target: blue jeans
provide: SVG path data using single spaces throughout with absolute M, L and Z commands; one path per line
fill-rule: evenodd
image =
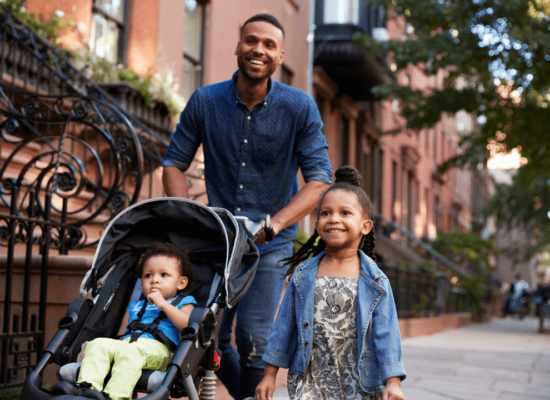
M 218 339 L 219 347 L 222 352 L 221 367 L 216 374 L 234 399 L 243 399 L 247 397 L 254 397 L 255 389 L 263 377 L 265 363 L 262 359 L 272 327 L 284 286 L 287 268 L 278 268 L 277 262 L 292 255 L 292 243 L 288 243 L 283 247 L 261 255 L 255 278 L 251 287 L 242 300 L 232 309 L 225 309 Z M 235 335 L 238 351 L 230 342 L 233 323 L 236 312 L 237 320 Z

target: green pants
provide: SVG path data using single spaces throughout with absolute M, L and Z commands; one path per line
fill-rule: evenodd
M 87 382 L 91 384 L 93 389 L 107 393 L 114 400 L 125 400 L 130 399 L 135 386 L 141 376 L 142 369 L 165 371 L 172 355 L 163 343 L 150 339 L 139 339 L 133 343 L 129 343 L 129 339 L 119 340 L 104 338 L 98 338 L 88 344 L 85 351 L 85 356 L 82 362 L 79 376 L 78 383 Z M 104 389 L 104 381 L 111 369 L 111 378 Z

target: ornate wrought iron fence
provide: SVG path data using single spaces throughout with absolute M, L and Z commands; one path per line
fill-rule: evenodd
M 0 388 L 20 385 L 43 349 L 49 256 L 51 249 L 65 255 L 68 251 L 96 245 L 97 240 L 88 238 L 87 230 L 96 225 L 101 229 L 121 210 L 137 200 L 140 192 L 144 167 L 140 141 L 132 126 L 120 112 L 102 101 L 75 95 L 32 95 L 0 83 L 0 150 L 9 154 L 0 167 L 0 208 L 9 209 L 9 215 L 0 214 L 0 246 L 7 249 L 7 264 L 0 267 L 5 282 L 5 291 L 2 317 L 0 380 Z M 31 255 L 38 246 L 41 259 L 38 310 L 38 315 L 30 311 Z M 22 287 L 17 287 L 14 278 L 14 255 L 16 251 L 26 253 Z M 22 300 L 14 304 L 13 295 L 17 292 L 22 293 Z
M 154 171 L 159 165 L 170 140 L 165 122 L 157 123 L 151 120 L 149 113 L 141 111 L 138 113 L 141 119 L 135 115 L 122 104 L 105 91 L 102 86 L 95 83 L 89 79 L 71 63 L 71 54 L 53 46 L 47 41 L 39 36 L 14 15 L 5 7 L 0 4 L 0 79 L 10 86 L 25 91 L 45 95 L 72 94 L 97 99 L 111 105 L 127 118 L 137 132 L 141 144 L 144 163 L 145 173 Z M 204 174 L 203 160 L 197 159 L 186 174 L 188 187 L 203 186 Z M 192 195 L 196 199 L 205 195 L 205 190 L 200 190 Z

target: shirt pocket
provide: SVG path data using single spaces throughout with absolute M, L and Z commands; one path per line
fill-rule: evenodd
M 378 361 L 376 357 L 375 351 L 370 351 L 365 353 L 363 357 L 364 365 L 364 372 L 367 377 L 371 378 L 380 379 L 380 374 Z
M 288 151 L 290 144 L 285 141 L 285 138 L 275 133 L 269 134 L 257 133 L 255 139 L 256 146 L 255 147 L 255 153 L 254 157 L 263 164 L 271 166 L 275 164 L 280 164 L 284 158 Z

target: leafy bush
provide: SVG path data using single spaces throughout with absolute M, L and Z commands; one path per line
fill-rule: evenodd
M 50 42 L 54 46 L 72 60 L 73 64 L 84 73 L 87 78 L 95 82 L 114 82 L 121 81 L 126 82 L 138 89 L 148 106 L 153 106 L 157 101 L 166 104 L 173 119 L 176 119 L 185 106 L 185 101 L 179 93 L 179 85 L 175 84 L 171 71 L 165 77 L 158 74 L 152 74 L 142 77 L 132 71 L 125 68 L 122 63 L 115 65 L 85 49 L 80 49 L 76 51 L 70 51 L 59 47 L 58 39 L 60 34 L 65 30 L 71 28 L 75 25 L 73 19 L 65 17 L 64 12 L 58 11 L 51 15 L 49 21 L 45 21 L 34 14 L 27 12 L 21 0 L 0 0 L 0 4 L 6 7 L 39 35 Z

